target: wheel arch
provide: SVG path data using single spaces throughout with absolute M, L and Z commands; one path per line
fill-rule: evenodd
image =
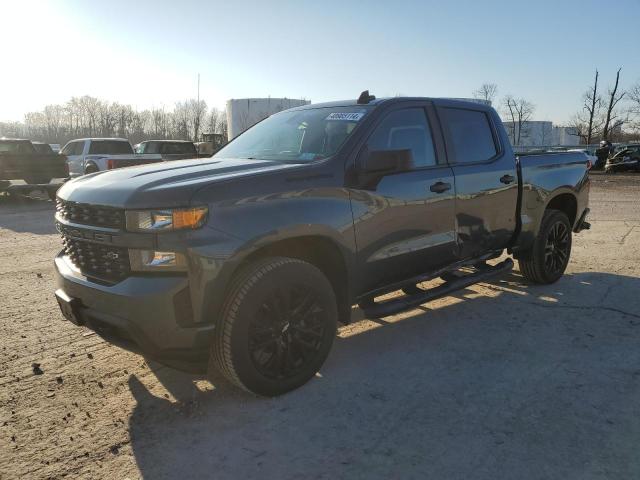
M 94 167 L 96 170 L 96 172 L 91 172 L 94 173 L 99 172 L 100 170 L 100 168 L 98 164 L 92 160 L 87 160 L 84 167 L 84 173 L 87 174 L 87 172 L 90 167 Z
M 575 194 L 568 192 L 563 192 L 552 196 L 545 206 L 545 210 L 555 209 L 561 211 L 566 214 L 569 219 L 572 229 L 577 219 L 578 202 Z
M 337 242 L 328 237 L 320 235 L 304 235 L 280 239 L 270 243 L 259 246 L 243 258 L 236 271 L 249 264 L 267 257 L 286 257 L 295 258 L 312 264 L 324 274 L 332 285 L 337 300 L 339 316 L 338 320 L 342 323 L 350 323 L 351 299 L 348 263 L 343 252 Z

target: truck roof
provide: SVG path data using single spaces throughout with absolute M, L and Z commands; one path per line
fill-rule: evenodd
M 288 110 L 300 110 L 317 108 L 336 107 L 347 107 L 351 106 L 356 107 L 374 106 L 411 101 L 440 101 L 452 105 L 472 107 L 476 108 L 481 107 L 490 108 L 490 105 L 483 102 L 472 99 L 465 99 L 441 97 L 386 97 L 372 99 L 367 103 L 358 103 L 357 99 L 353 99 L 338 101 L 310 104 L 292 108 Z
M 118 141 L 129 142 L 129 140 L 125 138 L 109 137 L 91 137 L 87 138 L 81 138 L 70 140 L 73 141 L 84 141 L 88 140 L 93 141 Z
M 163 139 L 159 140 L 147 140 L 140 142 L 140 144 L 145 143 L 155 142 L 160 143 L 194 143 L 194 142 L 187 140 L 176 140 L 166 139 Z

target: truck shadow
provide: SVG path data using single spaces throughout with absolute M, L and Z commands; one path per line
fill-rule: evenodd
M 256 398 L 214 378 L 208 392 L 196 384 L 203 378 L 152 364 L 155 375 L 176 401 L 153 396 L 136 376 L 130 376 L 129 385 L 137 404 L 129 421 L 131 448 L 143 478 L 537 478 L 542 468 L 549 477 L 584 476 L 607 470 L 613 477 L 638 478 L 640 467 L 634 448 L 640 439 L 640 421 L 634 411 L 640 389 L 640 278 L 592 272 L 567 275 L 553 286 L 530 286 L 515 272 L 488 283 L 458 292 L 455 296 L 432 302 L 402 316 L 372 321 L 363 320 L 342 329 L 329 358 L 319 375 L 305 387 L 275 399 Z

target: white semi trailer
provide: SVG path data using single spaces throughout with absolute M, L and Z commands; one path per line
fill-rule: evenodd
M 273 114 L 294 107 L 310 104 L 310 101 L 284 98 L 249 98 L 245 99 L 232 99 L 227 101 L 226 109 L 228 129 L 228 140 L 232 139 L 252 126 L 256 123 Z

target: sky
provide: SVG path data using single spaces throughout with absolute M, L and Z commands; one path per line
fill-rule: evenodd
M 507 94 L 527 99 L 536 105 L 535 119 L 565 123 L 581 107 L 581 95 L 592 82 L 597 67 L 603 87 L 614 82 L 616 70 L 622 66 L 621 81 L 623 88 L 640 81 L 640 0 L 586 0 L 470 1 L 460 0 L 312 1 L 112 0 L 101 2 L 76 0 L 0 0 L 1 21 L 0 36 L 0 121 L 22 120 L 26 112 L 41 110 L 46 104 L 63 103 L 73 96 L 91 95 L 105 100 L 131 104 L 138 109 L 157 107 L 172 108 L 176 101 L 197 97 L 197 77 L 200 73 L 200 96 L 209 106 L 222 109 L 230 98 L 267 97 L 304 98 L 316 102 L 356 98 L 364 88 L 379 97 L 401 95 L 442 97 L 469 97 L 483 82 L 497 83 L 499 98 Z

